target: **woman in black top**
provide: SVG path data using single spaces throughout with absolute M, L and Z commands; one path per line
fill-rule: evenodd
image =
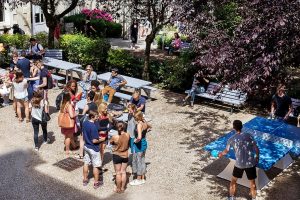
M 131 38 L 132 44 L 131 48 L 136 48 L 136 46 L 135 46 L 137 42 L 138 34 L 138 24 L 136 20 L 134 20 L 134 21 L 130 28 L 131 32 Z
M 92 36 L 92 34 L 97 32 L 93 26 L 91 25 L 90 18 L 91 17 L 87 16 L 85 22 L 85 28 L 84 26 L 85 30 L 85 33 L 87 37 L 88 37 Z

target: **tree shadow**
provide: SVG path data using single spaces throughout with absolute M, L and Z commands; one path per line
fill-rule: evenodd
M 102 199 L 95 195 L 95 196 L 83 191 L 83 188 L 77 188 L 68 184 L 62 182 L 56 179 L 38 171 L 35 169 L 37 166 L 45 163 L 38 154 L 36 154 L 32 151 L 15 151 L 5 154 L 1 155 L 0 158 L 1 165 L 0 166 L 0 199 L 12 199 L 10 200 L 19 199 L 68 199 L 72 200 L 77 199 Z M 127 199 L 126 193 L 122 194 L 123 195 L 114 194 L 106 198 L 101 198 L 104 199 L 112 200 L 117 199 Z M 87 187 L 91 187 L 90 183 Z

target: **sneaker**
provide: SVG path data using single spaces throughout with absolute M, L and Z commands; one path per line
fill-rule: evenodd
M 2 103 L 3 108 L 4 107 L 9 106 L 9 104 L 7 103 Z
M 42 143 L 45 144 L 49 144 L 50 143 L 50 139 L 48 137 L 47 140 Z
M 141 179 L 141 183 L 144 184 L 146 183 L 146 180 L 145 179 Z
M 101 181 L 97 181 L 99 182 L 95 182 L 93 187 L 95 188 L 93 189 L 96 189 L 103 185 L 103 182 Z
M 231 196 L 227 199 L 230 200 L 236 200 L 235 196 Z
M 134 179 L 136 180 L 134 180 L 129 183 L 131 186 L 135 186 L 142 185 L 143 184 L 142 180 Z
M 35 151 L 39 151 L 39 148 L 37 147 L 34 148 Z

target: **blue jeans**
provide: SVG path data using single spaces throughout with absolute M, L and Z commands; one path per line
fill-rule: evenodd
M 205 88 L 202 86 L 196 88 L 194 87 L 190 90 L 189 94 L 191 97 L 191 102 L 194 102 L 195 96 L 197 94 L 204 93 L 205 92 Z

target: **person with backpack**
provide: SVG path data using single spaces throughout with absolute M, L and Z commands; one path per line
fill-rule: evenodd
M 40 43 L 37 42 L 35 38 L 30 38 L 30 42 L 29 53 L 27 56 L 28 59 L 34 59 L 34 60 L 38 59 L 42 59 L 44 57 L 45 53 L 45 51 L 43 47 Z
M 43 99 L 47 101 L 48 101 L 48 89 L 52 89 L 53 87 L 53 83 L 52 78 L 49 72 L 44 66 L 42 61 L 40 60 L 36 62 L 36 66 L 40 69 L 39 80 L 39 84 L 41 84 L 37 86 L 37 88 L 43 91 L 44 97 Z

